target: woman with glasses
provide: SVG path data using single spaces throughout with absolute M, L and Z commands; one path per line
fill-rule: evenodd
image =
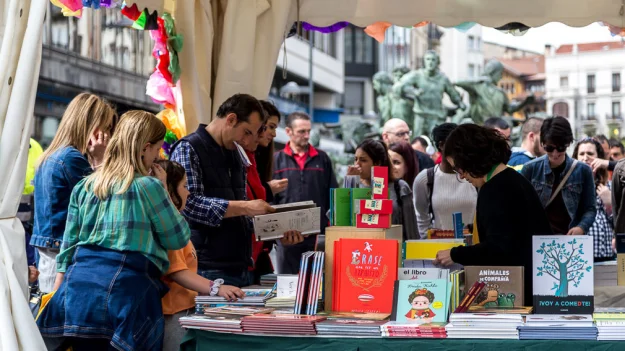
M 475 245 L 458 247 L 448 250 L 439 251 L 434 263 L 447 266 L 456 263 L 473 266 L 523 266 L 525 274 L 525 306 L 532 306 L 532 236 L 551 234 L 550 226 L 539 199 L 531 184 L 515 170 L 506 166 L 511 150 L 506 138 L 498 131 L 471 124 L 465 124 L 457 127 L 448 137 L 444 147 L 444 157 L 461 179 L 465 179 L 480 190 L 477 199 L 476 221 L 479 237 L 474 238 Z
M 477 198 L 477 192 L 474 186 L 465 180 L 459 180 L 452 167 L 443 157 L 441 163 L 433 168 L 422 171 L 416 178 L 413 185 L 413 193 L 419 231 L 424 234 L 430 229 L 453 230 L 453 213 L 458 212 L 462 213 L 462 218 L 465 223 L 471 223 L 474 217 Z M 444 153 L 444 144 L 451 132 L 458 127 L 453 123 L 444 123 L 435 127 L 432 132 L 433 143 L 440 152 Z
M 595 184 L 591 168 L 586 164 L 573 159 L 566 154 L 566 150 L 574 140 L 571 128 L 567 119 L 562 117 L 554 117 L 545 120 L 541 128 L 540 140 L 547 154 L 532 161 L 524 166 L 521 172 L 533 185 L 547 214 L 552 229 L 555 234 L 580 235 L 588 234 L 596 216 L 596 201 Z
M 609 261 L 614 259 L 614 253 L 611 242 L 613 235 L 612 201 L 611 194 L 611 183 L 607 169 L 598 169 L 594 175 L 596 195 L 596 207 L 597 211 L 595 220 L 589 231 L 589 235 L 592 235 L 594 240 L 594 261 L 597 262 Z M 605 155 L 604 149 L 598 141 L 592 138 L 587 138 L 578 142 L 573 153 L 573 158 L 590 166 L 596 158 L 603 159 Z
M 389 174 L 389 190 L 390 198 L 393 202 L 392 224 L 398 224 L 403 226 L 403 240 L 412 240 L 424 238 L 425 232 L 420 236 L 417 227 L 416 216 L 412 200 L 412 193 L 411 188 L 403 179 L 395 179 L 393 176 L 393 170 L 386 145 L 382 142 L 378 140 L 367 139 L 360 144 L 357 149 L 355 155 L 355 164 L 349 167 L 347 175 L 344 180 L 344 188 L 367 188 L 371 187 L 371 174 L 373 166 L 380 166 L 387 167 Z

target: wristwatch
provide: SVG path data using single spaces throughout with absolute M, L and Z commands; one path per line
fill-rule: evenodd
M 210 291 L 210 296 L 217 296 L 219 289 L 222 284 L 224 284 L 224 280 L 222 279 L 217 279 L 213 281 L 212 284 Z

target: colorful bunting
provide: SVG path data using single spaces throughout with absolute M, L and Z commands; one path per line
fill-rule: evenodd
M 601 25 L 608 27 L 608 29 L 613 37 L 616 36 L 618 36 L 625 37 L 625 28 L 617 26 L 612 25 L 606 22 L 600 22 Z
M 302 22 L 302 29 L 309 31 L 315 31 L 320 32 L 326 34 L 336 32 L 341 30 L 349 25 L 349 22 L 343 22 L 345 21 L 341 22 L 338 22 L 332 25 L 325 27 L 318 27 L 306 22 Z
M 385 38 L 385 33 L 388 28 L 392 26 L 393 25 L 389 22 L 376 22 L 364 28 L 364 32 L 368 35 L 373 38 L 380 43 L 383 43 Z

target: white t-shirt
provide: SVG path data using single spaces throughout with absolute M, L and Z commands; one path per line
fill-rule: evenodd
M 429 194 L 427 184 L 427 170 L 421 171 L 416 178 L 413 187 L 413 197 L 417 214 L 417 224 L 420 233 L 426 233 L 428 229 L 433 228 L 447 230 L 453 230 L 453 213 L 458 212 L 462 212 L 462 219 L 465 225 L 473 222 L 476 208 L 477 198 L 477 192 L 474 186 L 464 180 L 459 181 L 455 173 L 448 174 L 441 171 L 438 165 L 435 168 L 432 202 L 432 207 L 435 217 L 435 222 L 433 225 L 429 211 Z

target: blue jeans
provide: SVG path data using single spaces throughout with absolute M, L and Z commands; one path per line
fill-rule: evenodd
M 140 253 L 127 251 L 123 252 L 108 249 L 91 245 L 78 247 L 74 256 L 73 264 L 68 268 L 63 282 L 43 311 L 37 322 L 43 338 L 59 338 L 70 337 L 107 339 L 116 349 L 126 351 L 161 350 L 163 345 L 164 320 L 162 310 L 161 299 L 168 290 L 160 278 L 162 274 L 156 266 Z
M 253 284 L 253 272 L 246 270 L 242 271 L 236 270 L 232 271 L 213 269 L 209 270 L 198 270 L 198 274 L 203 277 L 210 280 L 223 279 L 224 281 L 224 285 L 230 285 L 238 287 L 244 287 L 249 286 Z

